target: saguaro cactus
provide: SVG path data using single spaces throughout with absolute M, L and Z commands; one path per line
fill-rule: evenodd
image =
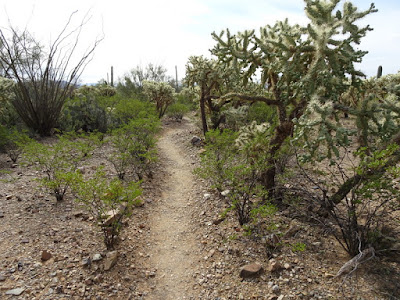
M 378 69 L 377 74 L 377 78 L 380 78 L 382 75 L 382 66 L 379 66 Z

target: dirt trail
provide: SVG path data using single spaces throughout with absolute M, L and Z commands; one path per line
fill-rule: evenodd
M 194 184 L 194 179 L 190 162 L 186 159 L 174 137 L 182 128 L 167 128 L 158 142 L 160 158 L 165 160 L 166 172 L 168 178 L 165 178 L 162 188 L 163 192 L 160 200 L 152 213 L 150 220 L 150 226 L 152 233 L 152 242 L 149 252 L 151 265 L 156 271 L 156 275 L 154 284 L 155 288 L 145 299 L 190 299 L 193 285 L 192 280 L 193 265 L 196 261 L 196 253 L 197 248 L 193 231 L 191 229 L 191 222 L 190 203 L 193 198 Z

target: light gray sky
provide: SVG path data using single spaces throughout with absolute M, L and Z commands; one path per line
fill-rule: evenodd
M 178 77 L 183 78 L 188 57 L 192 55 L 205 55 L 210 57 L 209 50 L 216 44 L 210 35 L 214 31 L 218 32 L 229 27 L 231 33 L 248 29 L 257 29 L 268 24 L 273 24 L 278 20 L 289 18 L 290 23 L 306 24 L 307 20 L 303 10 L 305 3 L 301 0 L 150 0 L 66 0 L 62 1 L 50 0 L 0 0 L 0 27 L 8 27 L 8 22 L 21 29 L 26 28 L 42 41 L 45 45 L 59 33 L 73 11 L 78 10 L 78 14 L 73 19 L 75 26 L 79 23 L 87 12 L 92 16 L 85 28 L 81 40 L 82 47 L 86 47 L 104 32 L 104 39 L 98 47 L 92 61 L 85 70 L 81 78 L 84 83 L 94 83 L 106 77 L 113 65 L 115 78 L 121 77 L 127 72 L 138 65 L 144 66 L 151 62 L 167 67 L 169 75 L 175 76 L 175 66 L 178 66 Z M 363 22 L 372 26 L 375 30 L 369 33 L 359 48 L 369 51 L 359 68 L 369 76 L 375 76 L 378 65 L 383 65 L 383 74 L 396 73 L 400 70 L 400 0 L 375 0 L 379 12 L 366 17 Z M 364 0 L 352 0 L 354 4 L 361 9 L 367 9 L 371 2 Z

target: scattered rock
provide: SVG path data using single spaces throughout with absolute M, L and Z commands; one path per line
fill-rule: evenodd
M 214 225 L 218 225 L 226 219 L 224 218 L 217 218 L 219 219 L 215 219 L 212 223 Z
M 100 261 L 102 258 L 101 254 L 98 253 L 94 255 L 93 256 L 92 260 L 93 262 Z
M 285 269 L 290 269 L 290 267 L 291 267 L 289 263 L 285 263 L 284 266 Z
M 6 200 L 11 200 L 13 197 L 13 195 L 7 195 L 6 198 Z
M 22 238 L 21 243 L 26 244 L 24 243 L 29 243 L 29 239 L 23 239 Z
M 206 200 L 211 198 L 211 194 L 207 193 L 205 194 L 204 194 L 203 198 Z
M 282 269 L 282 266 L 278 261 L 274 259 L 270 259 L 268 267 L 268 269 L 270 272 L 274 272 L 278 271 Z
M 48 261 L 52 256 L 53 255 L 49 252 L 45 250 L 43 250 L 41 256 L 41 260 L 44 261 Z
M 90 266 L 92 262 L 91 258 L 84 258 L 82 261 L 82 266 L 84 267 L 88 267 Z
M 284 237 L 287 238 L 294 237 L 298 231 L 299 232 L 301 229 L 301 228 L 296 220 L 293 220 L 288 230 L 285 232 Z
M 276 294 L 279 294 L 280 293 L 280 289 L 278 285 L 273 285 L 272 288 L 272 292 Z
M 3 218 L 4 217 L 4 213 L 1 211 L 0 212 L 0 218 Z
M 120 210 L 116 209 L 114 210 L 110 210 L 106 215 L 107 218 L 103 224 L 104 227 L 110 226 L 112 224 L 117 220 L 118 220 L 122 217 L 121 216 Z
M 201 138 L 197 136 L 193 136 L 191 140 L 192 145 L 195 146 L 200 146 L 202 144 L 202 140 Z
M 82 217 L 84 213 L 81 211 L 77 211 L 73 213 L 73 216 L 77 218 Z
M 107 253 L 104 263 L 104 271 L 108 271 L 109 270 L 116 264 L 118 256 L 118 252 L 117 251 L 114 251 Z
M 22 294 L 25 290 L 24 288 L 17 288 L 10 290 L 6 291 L 5 295 L 6 294 L 7 295 L 11 295 L 18 296 Z
M 6 280 L 6 277 L 2 274 L 0 274 L 0 282 L 2 282 Z
M 260 264 L 256 263 L 253 263 L 251 264 L 243 266 L 240 272 L 240 277 L 244 278 L 248 278 L 257 276 L 261 274 L 263 270 L 262 266 Z
M 230 190 L 225 190 L 221 192 L 221 195 L 225 197 L 230 193 Z

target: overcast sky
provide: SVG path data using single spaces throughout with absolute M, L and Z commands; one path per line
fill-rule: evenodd
M 106 78 L 111 66 L 114 66 L 114 77 L 117 78 L 138 65 L 144 66 L 150 63 L 161 64 L 167 68 L 169 75 L 175 76 L 175 66 L 178 66 L 178 76 L 180 80 L 184 75 L 186 62 L 190 55 L 205 55 L 210 57 L 209 50 L 216 44 L 210 35 L 214 31 L 218 32 L 229 27 L 231 32 L 242 31 L 246 29 L 257 29 L 268 24 L 274 24 L 276 20 L 288 18 L 291 24 L 298 23 L 305 25 L 307 21 L 303 9 L 305 3 L 301 0 L 131 0 L 67 0 L 63 1 L 47 0 L 0 0 L 0 27 L 8 27 L 8 22 L 21 29 L 26 28 L 45 44 L 56 37 L 73 11 L 78 10 L 73 20 L 76 26 L 88 11 L 91 19 L 85 26 L 81 41 L 82 47 L 88 47 L 96 38 L 104 35 L 104 39 L 96 50 L 94 58 L 85 70 L 81 78 L 84 83 L 94 83 Z M 374 2 L 379 12 L 366 17 L 363 22 L 372 26 L 375 30 L 369 33 L 359 48 L 369 51 L 359 68 L 369 76 L 375 76 L 378 65 L 383 65 L 383 74 L 396 73 L 400 70 L 400 0 L 376 0 Z M 352 0 L 354 4 L 361 9 L 367 9 L 371 2 L 364 0 Z

